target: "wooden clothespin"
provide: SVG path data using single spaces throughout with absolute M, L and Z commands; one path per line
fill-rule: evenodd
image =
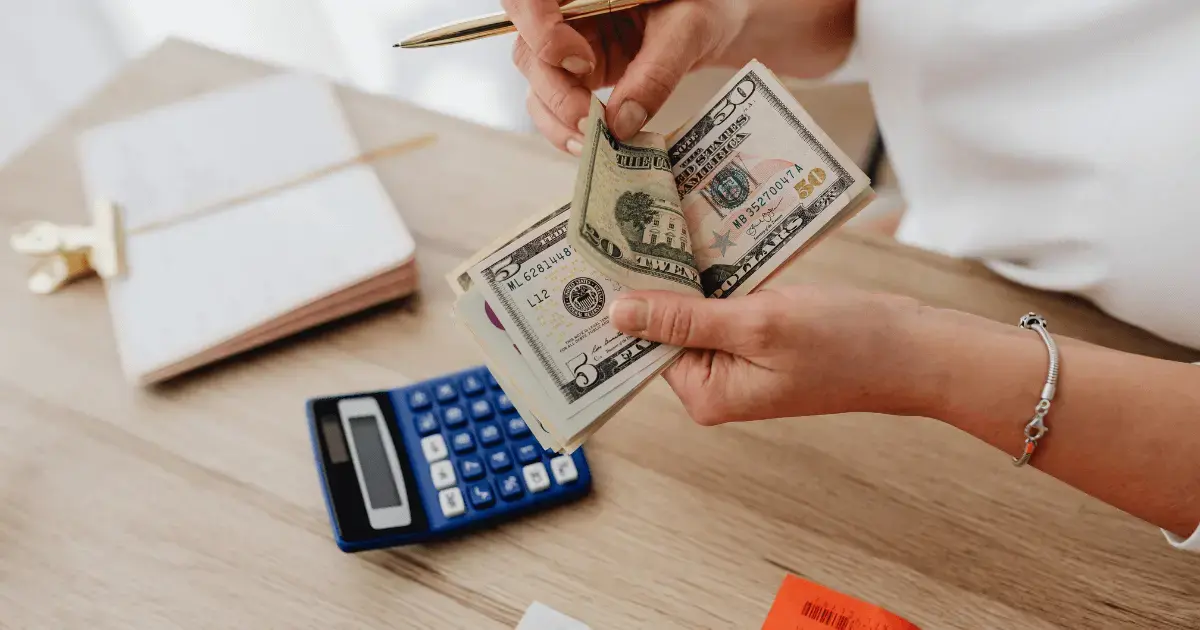
M 111 202 L 101 200 L 92 207 L 92 222 L 91 226 L 59 225 L 44 221 L 32 222 L 18 226 L 10 240 L 13 250 L 38 259 L 28 279 L 28 290 L 38 294 L 51 294 L 69 283 L 94 273 L 103 278 L 114 278 L 125 272 L 124 237 L 119 208 Z

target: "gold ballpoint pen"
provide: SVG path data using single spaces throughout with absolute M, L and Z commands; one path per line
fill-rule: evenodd
M 419 48 L 446 45 L 498 35 L 515 31 L 515 27 L 506 14 L 501 12 L 446 25 L 416 34 L 393 46 L 404 48 Z M 565 21 L 569 21 L 632 9 L 644 5 L 664 0 L 572 0 L 562 3 L 559 8 Z

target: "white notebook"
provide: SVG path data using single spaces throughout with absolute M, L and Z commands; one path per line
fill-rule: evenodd
M 88 198 L 112 200 L 120 208 L 125 236 L 125 269 L 122 276 L 104 281 L 123 370 L 132 382 L 152 383 L 372 305 L 409 294 L 416 289 L 413 238 L 369 163 L 354 163 L 362 155 L 330 83 L 305 73 L 284 73 L 208 94 L 87 131 L 79 140 L 82 175 Z

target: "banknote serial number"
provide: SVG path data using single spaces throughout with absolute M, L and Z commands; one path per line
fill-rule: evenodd
M 568 245 L 557 252 L 548 254 L 532 264 L 527 263 L 521 266 L 520 270 L 503 269 L 500 271 L 510 271 L 506 278 L 497 277 L 498 280 L 504 281 L 507 289 L 511 291 L 524 287 L 526 283 L 532 282 L 535 278 L 549 272 L 572 256 L 572 248 Z M 536 305 L 531 302 L 531 306 Z
M 778 197 L 789 189 L 795 190 L 800 199 L 805 199 L 811 196 L 817 187 L 824 183 L 826 176 L 825 171 L 819 167 L 809 170 L 807 174 L 801 175 L 803 169 L 797 166 L 790 167 L 756 198 L 746 210 L 735 217 L 732 223 L 734 228 L 740 229 L 765 208 L 767 203 Z

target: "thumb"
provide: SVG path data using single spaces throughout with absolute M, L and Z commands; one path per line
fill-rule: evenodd
M 646 122 L 658 112 L 686 74 L 716 47 L 715 30 L 703 10 L 691 4 L 670 4 L 653 9 L 648 13 L 640 49 L 613 90 L 607 109 L 607 123 L 617 138 L 627 139 L 642 129 Z
M 665 291 L 641 291 L 619 297 L 610 308 L 611 322 L 620 332 L 641 339 L 682 347 L 732 351 L 738 343 L 740 329 L 737 305 L 725 300 L 716 300 Z

